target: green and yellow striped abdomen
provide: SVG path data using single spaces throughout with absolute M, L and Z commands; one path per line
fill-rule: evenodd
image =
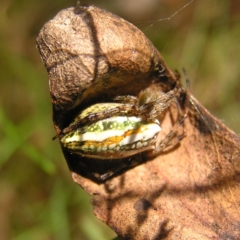
M 61 139 L 63 146 L 72 152 L 79 154 L 83 156 L 101 159 L 115 159 L 128 157 L 141 152 L 155 149 L 156 138 L 161 129 L 158 121 L 153 122 L 145 121 L 142 117 L 132 116 L 115 116 L 104 119 L 102 119 L 91 124 L 77 129 L 66 134 Z

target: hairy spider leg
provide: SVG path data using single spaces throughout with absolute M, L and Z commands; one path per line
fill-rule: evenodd
M 168 134 L 165 137 L 159 144 L 156 148 L 156 149 L 148 153 L 148 155 L 152 157 L 156 156 L 165 149 L 169 147 L 173 148 L 177 146 L 186 135 L 184 131 L 182 134 L 178 135 L 178 129 L 184 124 L 184 120 L 187 118 L 189 109 L 190 95 L 190 81 L 185 69 L 183 67 L 183 71 L 186 79 L 186 84 L 185 97 L 185 101 L 184 106 L 185 112 L 183 113 L 180 106 L 179 102 L 177 99 L 180 95 L 180 93 L 179 88 L 169 91 L 167 94 L 169 93 L 169 96 L 165 96 L 166 98 L 169 97 L 169 101 L 167 101 L 166 105 L 170 106 L 173 102 L 173 100 L 171 96 L 172 95 L 171 91 L 174 91 L 175 96 L 174 99 L 180 111 L 180 116 L 175 124 Z

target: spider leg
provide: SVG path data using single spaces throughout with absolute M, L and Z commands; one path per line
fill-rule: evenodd
M 183 115 L 185 116 L 180 117 L 180 119 L 176 122 L 171 130 L 165 137 L 158 145 L 155 150 L 152 151 L 148 153 L 149 158 L 150 157 L 154 157 L 158 155 L 159 155 L 160 152 L 163 152 L 163 150 L 168 150 L 169 147 L 171 149 L 176 147 L 186 135 L 185 136 L 185 132 L 184 132 L 180 134 L 178 133 L 179 127 L 181 127 L 182 126 L 187 115 Z
M 172 105 L 173 102 L 178 103 L 177 98 L 179 94 L 178 93 L 179 89 L 173 90 L 171 90 L 165 94 L 164 94 L 158 98 L 158 99 L 153 102 L 154 106 L 152 110 L 149 115 L 151 119 L 155 119 L 156 118 L 164 111 Z
M 170 91 L 164 95 L 163 94 L 163 98 L 166 98 L 161 100 L 157 109 L 156 112 L 160 113 L 167 108 L 174 102 L 175 102 L 178 108 L 180 116 L 179 117 L 177 121 L 174 125 L 170 132 L 166 135 L 164 139 L 157 145 L 156 149 L 149 153 L 147 154 L 151 157 L 157 156 L 158 154 L 164 150 L 168 150 L 176 147 L 186 135 L 184 130 L 183 129 L 183 133 L 179 134 L 179 129 L 182 125 L 183 127 L 184 122 L 188 115 L 189 107 L 190 96 L 189 89 L 190 84 L 188 76 L 185 69 L 183 69 L 186 79 L 186 83 L 187 87 L 184 91 L 185 96 L 184 105 L 185 112 L 182 112 L 182 109 L 180 105 L 180 102 L 177 100 L 181 93 L 181 90 L 178 88 Z

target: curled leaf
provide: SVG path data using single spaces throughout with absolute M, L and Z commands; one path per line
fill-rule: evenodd
M 75 8 L 64 9 L 60 12 L 42 28 L 37 39 L 37 45 L 42 59 L 48 72 L 50 91 L 53 107 L 53 117 L 55 126 L 58 133 L 69 123 L 68 117 L 93 102 L 108 101 L 119 95 L 132 95 L 136 96 L 141 90 L 151 85 L 154 79 L 161 79 L 160 82 L 167 82 L 171 89 L 175 83 L 175 76 L 167 67 L 164 62 L 162 57 L 152 44 L 138 28 L 121 18 L 109 12 L 93 6 L 84 6 L 80 5 Z
M 92 204 L 94 208 L 94 214 L 108 225 L 120 236 L 125 239 L 240 239 L 240 179 L 239 175 L 240 167 L 240 138 L 210 114 L 194 97 L 190 96 L 188 115 L 180 129 L 186 134 L 178 146 L 162 153 L 154 159 L 129 170 L 101 184 L 95 182 L 81 174 L 85 167 L 84 161 L 89 163 L 93 170 L 103 171 L 102 162 L 90 159 L 79 158 L 63 150 L 71 171 L 73 180 L 93 196 Z M 67 125 L 71 115 L 90 104 L 99 101 L 106 101 L 121 94 L 128 94 L 136 96 L 141 90 L 148 87 L 157 81 L 158 84 L 164 83 L 166 90 L 172 89 L 176 84 L 177 77 L 168 69 L 161 56 L 146 37 L 133 25 L 114 15 L 95 7 L 80 6 L 61 11 L 57 16 L 43 27 L 37 40 L 39 50 L 49 74 L 50 88 L 53 106 L 54 122 L 58 134 Z M 161 125 L 162 129 L 161 140 L 171 130 L 177 116 L 177 112 L 173 105 L 167 112 Z M 112 161 L 112 165 L 120 163 Z

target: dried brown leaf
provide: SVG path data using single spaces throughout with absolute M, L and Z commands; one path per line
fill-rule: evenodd
M 136 95 L 143 89 L 150 85 L 155 78 L 159 78 L 168 83 L 169 87 L 173 87 L 175 77 L 165 64 L 161 55 L 140 30 L 130 23 L 119 17 L 102 9 L 92 6 L 79 6 L 75 8 L 64 9 L 60 12 L 42 28 L 37 39 L 37 46 L 49 75 L 49 83 L 54 113 L 54 121 L 58 134 L 63 127 L 69 115 L 73 115 L 77 108 L 84 108 L 92 102 L 108 100 L 116 96 L 129 94 Z M 162 76 L 158 76 L 160 72 Z
M 85 159 L 77 158 L 64 151 L 65 156 L 72 173 L 73 180 L 93 196 L 92 203 L 95 215 L 107 224 L 120 236 L 125 239 L 240 239 L 240 179 L 239 175 L 240 167 L 240 138 L 216 119 L 191 96 L 188 115 L 181 130 L 185 132 L 186 137 L 181 140 L 179 146 L 164 152 L 154 159 L 129 170 L 103 183 L 98 183 L 80 175 L 81 169 L 81 162 Z M 109 99 L 120 94 L 129 94 L 136 95 L 142 89 L 149 86 L 157 76 L 156 72 L 163 70 L 157 78 L 167 86 L 173 89 L 176 78 L 167 67 L 160 55 L 151 44 L 137 28 L 118 17 L 95 7 L 80 7 L 77 11 L 72 8 L 64 10 L 60 13 L 42 29 L 38 38 L 38 45 L 42 58 L 49 73 L 51 94 L 53 104 L 55 128 L 58 134 L 68 122 L 68 116 L 94 101 Z M 162 138 L 173 128 L 172 113 L 174 116 L 177 110 L 171 107 L 166 114 L 162 126 L 163 131 L 160 137 Z M 95 163 L 89 159 L 90 165 Z

